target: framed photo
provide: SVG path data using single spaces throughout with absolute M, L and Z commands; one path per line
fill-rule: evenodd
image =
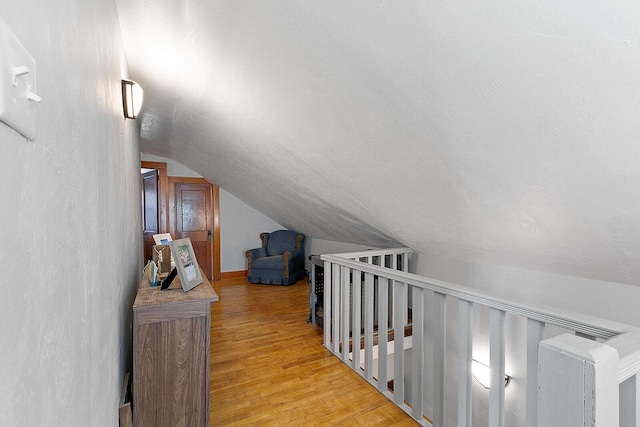
M 157 234 L 153 235 L 153 238 L 156 245 L 167 245 L 173 240 L 170 234 L 171 233 L 164 233 L 162 234 Z
M 193 249 L 191 242 L 189 238 L 185 238 L 169 242 L 172 255 L 175 262 L 175 267 L 179 276 L 184 291 L 187 292 L 203 282 L 199 267 Z

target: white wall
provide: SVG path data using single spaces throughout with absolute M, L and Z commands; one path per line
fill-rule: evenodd
M 245 270 L 247 269 L 245 254 L 246 250 L 262 246 L 259 234 L 285 228 L 227 192 L 221 189 L 220 197 L 221 256 L 221 272 Z
M 142 245 L 141 238 L 138 129 L 135 121 L 125 121 L 122 114 L 121 79 L 128 75 L 115 5 L 109 1 L 61 0 L 54 2 L 27 0 L 19 2 L 0 2 L 0 15 L 35 58 L 37 65 L 36 91 L 43 98 L 37 109 L 37 140 L 30 142 L 0 122 L 0 240 L 0 258 L 2 262 L 0 313 L 0 426 L 116 426 L 118 402 L 124 372 L 130 368 L 131 328 L 131 306 L 140 274 Z
M 221 272 L 246 270 L 246 264 L 245 251 L 260 246 L 261 242 L 259 236 L 261 232 L 268 232 L 285 228 L 221 188 L 220 193 L 220 222 Z M 146 153 L 141 153 L 141 160 L 167 162 L 167 176 L 194 177 L 202 177 L 197 172 L 174 160 Z
M 193 177 L 199 178 L 203 177 L 196 172 L 184 165 L 172 159 L 162 157 L 146 153 L 141 153 L 141 160 L 148 161 L 159 162 L 163 162 L 167 163 L 167 175 L 177 177 Z
M 339 242 L 307 237 L 305 251 L 307 255 L 314 255 L 338 253 L 361 251 L 369 249 L 376 249 L 369 246 L 365 246 L 351 243 Z
M 542 304 L 582 313 L 630 324 L 640 327 L 640 312 L 637 308 L 637 303 L 640 299 L 640 287 L 636 286 L 588 279 L 530 270 L 487 264 L 473 263 L 430 255 L 420 254 L 414 271 L 418 274 L 467 286 L 471 286 L 493 292 L 501 297 L 530 304 Z

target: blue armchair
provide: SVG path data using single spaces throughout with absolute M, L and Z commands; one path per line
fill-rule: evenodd
M 271 233 L 261 233 L 262 247 L 246 251 L 248 270 L 248 280 L 252 283 L 262 283 L 267 284 L 290 285 L 298 281 L 305 275 L 304 260 L 304 235 L 290 230 L 279 230 Z

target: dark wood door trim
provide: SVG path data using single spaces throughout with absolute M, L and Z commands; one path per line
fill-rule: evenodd
M 158 206 L 159 228 L 159 233 L 167 233 L 169 229 L 168 202 L 168 186 L 167 163 L 163 162 L 141 161 L 141 168 L 156 169 L 158 172 Z
M 168 184 L 169 192 L 168 196 L 169 204 L 169 216 L 170 232 L 174 237 L 177 231 L 176 228 L 177 215 L 176 210 L 176 184 L 207 184 L 211 186 L 212 214 L 213 244 L 213 280 L 218 282 L 221 278 L 220 263 L 220 224 L 219 215 L 220 211 L 219 194 L 219 187 L 203 178 L 181 177 L 168 177 Z
M 149 169 L 148 171 L 141 174 L 142 198 L 142 215 L 144 255 L 145 262 L 151 258 L 153 251 L 152 249 L 154 244 L 153 235 L 160 233 L 159 225 L 164 219 L 159 214 L 158 181 L 158 171 L 155 169 Z

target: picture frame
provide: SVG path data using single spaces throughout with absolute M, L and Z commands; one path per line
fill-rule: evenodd
M 153 237 L 156 246 L 157 245 L 169 245 L 169 243 L 173 240 L 171 234 L 169 233 L 163 233 L 159 234 L 154 234 Z M 163 269 L 163 274 L 165 274 L 173 268 L 174 268 L 175 263 L 173 258 L 173 254 L 171 254 L 171 265 L 168 271 L 165 271 L 164 267 Z
M 173 240 L 170 233 L 164 233 L 160 234 L 154 234 L 153 237 L 154 241 L 156 245 L 167 245 Z
M 183 291 L 186 292 L 201 284 L 203 281 L 198 263 L 191 242 L 190 238 L 184 238 L 169 242 L 170 247 L 175 266 L 182 285 Z

